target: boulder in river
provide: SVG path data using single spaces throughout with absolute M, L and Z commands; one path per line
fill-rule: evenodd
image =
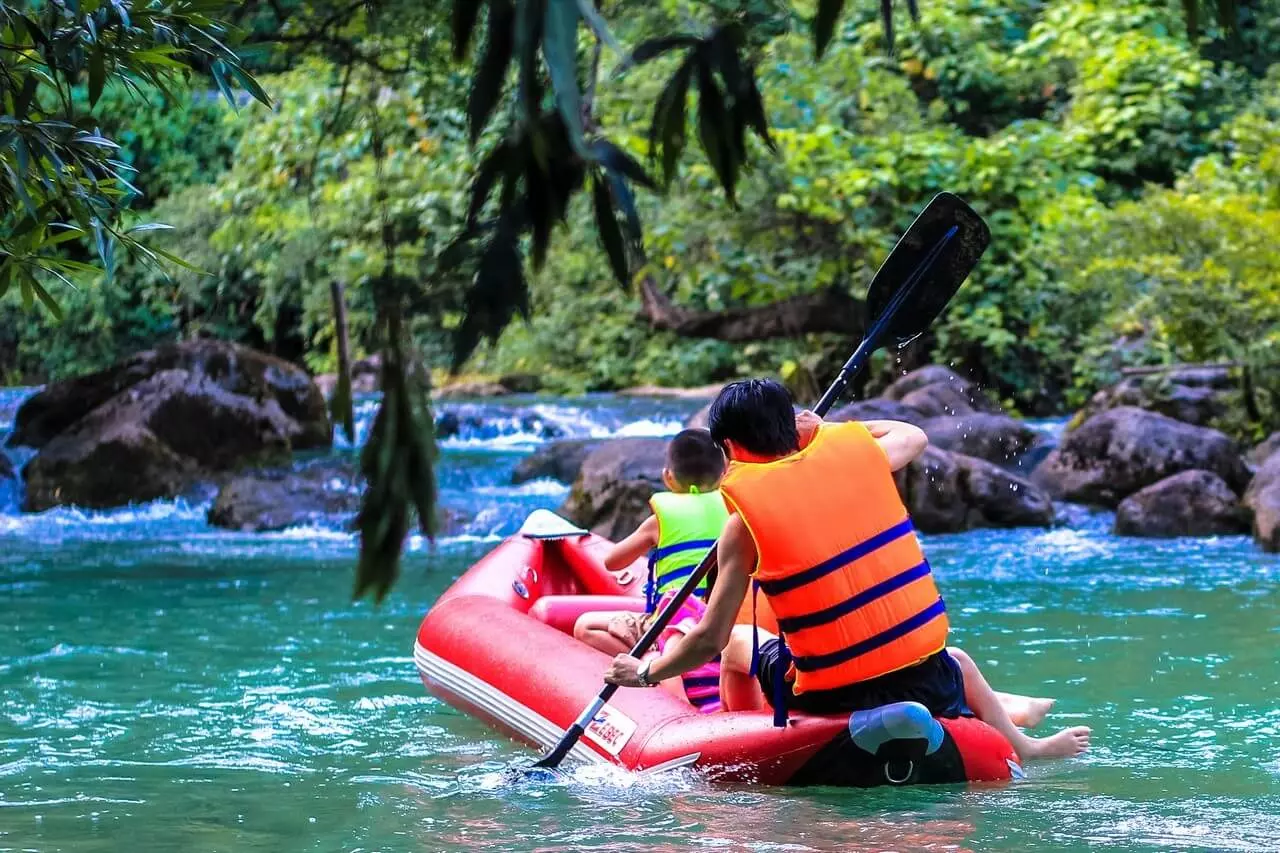
M 921 425 L 928 419 L 917 410 L 900 402 L 884 398 L 870 398 L 850 403 L 830 413 L 825 419 L 834 422 L 878 420 L 896 420 Z
M 603 442 L 588 453 L 560 513 L 576 523 L 612 540 L 616 541 L 630 534 L 651 513 L 648 502 L 653 493 L 664 488 L 660 477 L 665 463 L 667 440 L 659 438 L 620 438 Z
M 1147 537 L 1210 536 L 1247 533 L 1249 524 L 1247 511 L 1243 508 L 1236 494 L 1221 477 L 1211 471 L 1187 470 L 1159 481 L 1138 491 L 1121 502 L 1116 513 L 1114 531 L 1117 535 Z
M 987 460 L 1005 468 L 1030 471 L 1035 464 L 1026 464 L 1032 459 L 1038 462 L 1048 450 L 1052 443 L 1046 434 L 1004 414 L 973 413 L 964 415 L 938 417 L 929 419 L 920 424 L 928 436 L 931 445 L 946 450 Z
M 1227 367 L 1202 366 L 1175 369 L 1168 372 L 1128 376 L 1116 384 L 1097 391 L 1073 421 L 1081 423 L 1102 412 L 1124 406 L 1136 407 L 1156 412 L 1192 425 L 1205 426 L 1227 410 L 1226 396 L 1234 387 Z
M 1054 507 L 1047 493 L 1030 482 L 986 460 L 929 447 L 922 456 L 896 475 L 899 490 L 918 530 L 925 533 L 954 532 L 983 527 L 1047 527 L 1055 521 Z
M 332 439 L 322 396 L 305 372 L 281 360 L 230 343 L 202 340 L 140 354 L 106 371 L 52 385 L 30 398 L 17 414 L 13 443 L 35 446 L 41 450 L 24 468 L 26 511 L 40 511 L 63 503 L 99 508 L 180 495 L 198 480 L 246 466 L 284 462 L 294 450 L 327 447 Z
M 599 439 L 565 439 L 548 443 L 520 461 L 512 474 L 512 484 L 520 484 L 531 480 L 548 478 L 571 484 L 577 477 L 587 456 L 603 442 Z
M 940 365 L 929 365 L 910 372 L 887 387 L 882 395 L 886 399 L 900 402 L 917 411 L 925 418 L 964 415 L 979 412 L 996 412 L 1001 411 L 977 387 L 948 368 Z
M 1234 491 L 1239 491 L 1248 483 L 1250 472 L 1241 457 L 1236 443 L 1221 432 L 1188 424 L 1159 414 L 1131 407 L 1119 407 L 1095 416 L 1065 436 L 1061 443 L 1033 472 L 1033 480 L 1047 489 L 1055 498 L 1113 507 L 1131 494 L 1182 471 L 1199 469 L 1215 473 Z
M 1271 455 L 1250 484 L 1244 496 L 1243 503 L 1253 514 L 1253 530 L 1254 538 L 1265 551 L 1280 552 L 1280 452 Z
M 8 445 L 40 448 L 116 395 L 163 371 L 183 370 L 230 394 L 251 398 L 264 406 L 272 403 L 297 424 L 297 434 L 292 443 L 295 449 L 327 447 L 332 439 L 323 396 L 304 370 L 281 359 L 229 342 L 204 339 L 167 345 L 141 353 L 99 372 L 51 384 L 25 401 L 18 411 Z
M 471 398 L 486 398 L 510 395 L 513 391 L 498 381 L 476 380 L 467 380 L 447 384 L 435 391 L 435 396 L 442 399 Z
M 349 529 L 358 511 L 365 483 L 359 472 L 357 457 L 333 456 L 307 462 L 293 468 L 258 470 L 237 475 L 223 484 L 208 514 L 208 522 L 214 526 L 236 530 L 258 532 L 272 531 L 304 525 L 316 525 L 340 529 Z M 447 535 L 460 531 L 464 519 L 458 512 L 438 507 L 441 534 Z
M 1261 467 L 1273 456 L 1280 453 L 1280 431 L 1276 431 L 1258 445 L 1252 449 L 1248 455 L 1248 460 L 1255 465 Z
M 16 471 L 7 455 L 0 449 L 0 481 L 16 477 Z

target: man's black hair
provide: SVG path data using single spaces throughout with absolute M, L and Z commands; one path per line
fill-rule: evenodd
M 704 429 L 684 429 L 673 438 L 667 447 L 667 467 L 676 481 L 684 487 L 696 486 L 699 490 L 710 491 L 716 489 L 724 471 L 726 462 L 720 447 L 713 441 L 709 432 Z
M 708 416 L 709 430 L 716 443 L 724 448 L 726 440 L 732 440 L 751 453 L 767 457 L 777 457 L 796 452 L 800 446 L 791 395 L 783 385 L 771 379 L 750 379 L 732 383 L 723 388 L 712 404 Z

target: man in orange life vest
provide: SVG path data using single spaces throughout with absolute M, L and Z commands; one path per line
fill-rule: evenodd
M 647 686 L 679 675 L 723 653 L 722 670 L 754 674 L 780 716 L 789 708 L 814 713 L 847 713 L 905 701 L 920 702 L 936 716 L 953 717 L 972 712 L 1006 736 L 1022 759 L 1073 756 L 1087 749 L 1089 729 L 1077 726 L 1046 738 L 1030 738 L 1013 724 L 998 697 L 967 657 L 963 667 L 945 650 L 949 625 L 944 605 L 892 476 L 920 455 L 928 444 L 924 432 L 909 424 L 892 421 L 825 423 L 810 412 L 795 416 L 788 391 L 772 380 L 748 380 L 727 385 L 710 408 L 709 430 L 732 462 L 720 488 L 733 514 L 718 541 L 718 576 L 704 617 L 674 653 L 650 660 L 646 666 L 627 655 L 617 655 L 605 680 L 624 686 Z M 784 637 L 761 632 L 757 650 L 752 628 L 733 625 L 754 580 L 753 595 L 764 595 Z

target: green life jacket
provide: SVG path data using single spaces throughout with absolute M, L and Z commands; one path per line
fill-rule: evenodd
M 679 589 L 715 543 L 730 515 L 718 490 L 703 494 L 693 488 L 687 494 L 660 492 L 653 495 L 649 503 L 659 523 L 659 537 L 657 545 L 649 554 L 649 576 L 646 592 L 647 611 L 653 612 L 660 596 Z M 694 592 L 704 600 L 707 593 L 708 581 L 704 577 Z

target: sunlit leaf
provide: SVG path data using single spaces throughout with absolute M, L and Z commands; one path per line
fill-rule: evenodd
M 580 17 L 577 0 L 546 0 L 543 28 L 543 50 L 560 114 L 568 130 L 570 143 L 580 155 L 586 155 L 582 119 L 582 99 L 577 77 L 577 33 Z

